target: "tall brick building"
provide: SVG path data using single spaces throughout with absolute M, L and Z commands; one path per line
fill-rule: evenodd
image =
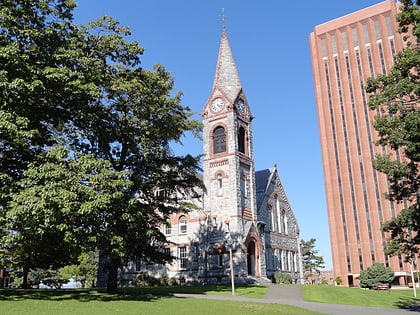
M 386 176 L 374 170 L 372 163 L 376 153 L 390 152 L 387 148 L 374 146 L 378 136 L 371 125 L 377 112 L 368 109 L 368 96 L 365 91 L 366 79 L 381 74 L 388 74 L 394 62 L 394 55 L 403 48 L 403 39 L 397 31 L 396 15 L 398 6 L 393 0 L 388 0 L 317 26 L 310 35 L 310 43 L 323 163 L 332 252 L 334 275 L 342 278 L 344 284 L 351 286 L 358 284 L 357 275 L 363 270 L 371 266 L 373 262 L 381 262 L 390 267 L 396 274 L 395 284 L 404 285 L 409 281 L 409 265 L 403 262 L 403 257 L 388 257 L 384 252 L 385 234 L 380 230 L 381 223 L 393 217 L 401 210 L 400 206 L 385 199 L 384 195 L 388 192 L 388 184 Z
M 119 279 L 121 285 L 128 285 L 141 273 L 145 272 L 154 277 L 168 277 L 181 283 L 230 282 L 230 250 L 232 254 L 233 270 L 235 281 L 240 282 L 270 277 L 277 271 L 290 275 L 295 282 L 303 282 L 303 277 L 298 224 L 287 198 L 276 167 L 254 171 L 252 116 L 250 105 L 243 90 L 225 30 L 223 30 L 219 49 L 213 87 L 201 113 L 203 121 L 203 180 L 205 187 L 201 200 L 188 200 L 189 196 L 175 189 L 171 193 L 176 193 L 194 206 L 194 210 L 177 212 L 171 215 L 169 225 L 161 228 L 171 243 L 165 250 L 177 258 L 172 264 L 160 265 L 145 265 L 140 261 L 133 260 L 120 270 Z M 98 285 L 104 285 L 106 273 L 101 274 L 98 281 Z M 105 266 L 106 261 L 102 261 L 100 265 Z

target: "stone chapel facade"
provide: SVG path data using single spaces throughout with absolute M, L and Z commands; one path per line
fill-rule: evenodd
M 198 209 L 172 214 L 169 226 L 161 227 L 171 245 L 165 249 L 178 259 L 168 265 L 143 265 L 139 262 L 132 261 L 120 271 L 120 285 L 127 285 L 139 272 L 146 272 L 155 277 L 165 276 L 176 279 L 179 283 L 214 283 L 230 281 L 230 253 L 232 251 L 233 269 L 236 282 L 244 282 L 250 279 L 271 277 L 276 271 L 287 273 L 298 283 L 302 283 L 303 275 L 300 251 L 299 227 L 282 185 L 276 166 L 258 171 L 254 171 L 252 122 L 253 116 L 241 84 L 226 33 L 223 28 L 213 86 L 209 97 L 201 113 L 203 121 L 203 181 L 206 189 L 200 200 L 191 200 Z

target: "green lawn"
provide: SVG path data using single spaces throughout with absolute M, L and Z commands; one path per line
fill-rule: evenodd
M 132 288 L 134 287 L 122 288 L 121 291 L 122 293 L 131 294 L 153 294 L 158 295 L 176 293 L 201 294 L 206 295 L 217 295 L 230 296 L 232 295 L 231 286 L 229 285 L 207 285 L 203 286 L 184 286 L 162 287 Z M 263 298 L 267 290 L 267 286 L 255 285 L 235 285 L 235 295 L 250 298 Z
M 148 314 L 167 315 L 204 315 L 208 314 L 215 315 L 219 314 L 240 315 L 256 314 L 307 315 L 315 315 L 320 313 L 285 305 L 254 303 L 235 301 L 192 298 L 175 298 L 172 293 L 190 293 L 206 295 L 231 295 L 231 286 L 198 286 L 138 288 L 122 288 L 119 294 L 108 294 L 91 290 L 0 290 L 0 315 L 16 314 L 47 315 L 52 314 L 67 315 L 106 315 L 110 314 L 139 315 Z M 305 300 L 309 301 L 325 303 L 396 308 L 420 303 L 420 299 L 414 299 L 412 290 L 371 291 L 354 288 L 339 287 L 319 285 L 303 285 L 302 289 Z M 236 291 L 237 296 L 253 298 L 262 298 L 267 290 L 265 286 L 237 286 Z
M 215 315 L 220 314 L 239 315 L 256 314 L 305 315 L 319 315 L 320 313 L 285 305 L 268 304 L 189 298 L 179 298 L 150 294 L 146 293 L 154 289 L 128 290 L 121 294 L 113 295 L 88 291 L 75 291 L 34 290 L 29 292 L 19 291 L 0 290 L 0 315 L 16 314 L 47 315 L 51 314 L 58 315 L 106 315 L 110 314 L 139 315 L 153 314 L 162 315 L 199 315 Z M 250 286 L 248 290 L 244 287 L 238 288 L 237 295 L 250 296 L 261 294 L 258 287 Z M 215 294 L 214 288 L 209 287 L 210 291 L 200 287 L 184 287 L 183 293 L 203 292 L 200 294 Z M 222 287 L 222 294 L 230 293 L 228 287 Z M 177 291 L 182 290 L 177 286 Z
M 383 291 L 367 290 L 356 288 L 340 287 L 324 285 L 306 285 L 302 286 L 302 290 L 304 298 L 307 301 L 336 304 L 341 304 L 365 306 L 370 306 L 390 308 L 399 308 L 411 305 L 415 303 L 420 303 L 420 298 L 415 299 L 413 296 L 413 290 L 399 290 Z M 420 292 L 418 292 L 418 297 L 420 296 Z

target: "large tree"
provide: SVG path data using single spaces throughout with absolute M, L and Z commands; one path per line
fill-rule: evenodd
M 46 269 L 53 268 L 57 269 L 68 264 L 76 263 L 79 256 L 84 248 L 95 248 L 97 243 L 98 215 L 108 210 L 109 204 L 115 202 L 122 195 L 121 191 L 130 185 L 123 172 L 117 173 L 112 171 L 109 162 L 99 159 L 95 159 L 93 155 L 84 155 L 70 160 L 68 148 L 56 147 L 47 152 L 44 160 L 39 160 L 29 165 L 18 185 L 18 189 L 6 209 L 4 226 L 9 232 L 4 235 L 2 242 L 12 256 L 14 265 L 22 268 L 23 274 L 23 287 L 28 286 L 27 278 L 29 271 L 37 268 Z M 104 189 L 100 192 L 94 187 L 96 182 L 101 182 Z
M 45 156 L 46 151 L 57 142 L 60 128 L 68 119 L 73 104 L 81 103 L 81 98 L 89 95 L 89 91 L 84 91 L 81 84 L 77 86 L 72 83 L 71 68 L 72 59 L 66 56 L 66 52 L 72 52 L 69 44 L 74 32 L 70 23 L 72 4 L 57 3 L 53 5 L 47 1 L 3 1 L 0 10 L 0 173 L 1 187 L 0 185 L 1 232 L 4 237 L 1 243 L 6 247 L 7 251 L 24 270 L 25 279 L 32 262 L 23 257 L 30 255 L 35 259 L 35 252 L 41 252 L 42 246 L 56 248 L 52 243 L 39 244 L 40 250 L 35 245 L 34 239 L 30 241 L 24 236 L 31 237 L 30 228 L 25 227 L 25 221 L 17 222 L 23 218 L 11 202 L 13 197 L 18 198 L 19 193 L 29 188 L 25 182 L 21 182 L 29 169 L 51 160 Z M 54 236 L 55 231 L 45 231 L 44 238 L 49 234 L 52 240 L 60 240 Z M 38 230 L 46 226 L 41 224 Z M 32 221 L 28 219 L 27 226 Z M 18 231 L 19 225 L 23 231 Z M 26 206 L 26 211 L 31 211 Z M 25 261 L 25 266 L 20 263 Z M 55 259 L 60 259 L 58 255 Z
M 374 127 L 378 132 L 379 138 L 378 145 L 390 148 L 393 152 L 386 154 L 377 154 L 375 162 L 376 169 L 386 174 L 390 183 L 390 190 L 386 197 L 392 201 L 403 204 L 404 208 L 396 217 L 384 223 L 382 229 L 390 233 L 390 238 L 385 250 L 390 255 L 404 254 L 407 260 L 412 259 L 414 254 L 418 252 L 418 246 L 420 242 L 420 206 L 419 202 L 420 188 L 419 166 L 420 158 L 420 109 L 419 105 L 420 89 L 420 1 L 401 0 L 401 12 L 397 16 L 397 20 L 406 43 L 406 47 L 395 56 L 395 63 L 389 74 L 368 79 L 367 92 L 371 93 L 369 103 L 372 110 L 379 109 L 380 114 L 375 117 Z
M 165 262 L 172 259 L 156 249 L 166 244 L 166 239 L 159 228 L 173 211 L 186 210 L 187 205 L 178 200 L 174 190 L 190 190 L 200 184 L 196 176 L 199 161 L 198 157 L 175 155 L 170 148 L 171 143 L 179 141 L 186 131 L 199 135 L 200 123 L 191 119 L 192 111 L 181 104 L 181 93 L 173 94 L 173 79 L 163 66 L 156 66 L 152 71 L 141 68 L 139 59 L 144 49 L 136 42 L 128 42 L 129 29 L 120 25 L 110 17 L 104 17 L 86 26 L 78 26 L 73 23 L 72 11 L 75 2 L 67 0 L 8 0 L 0 7 L 0 112 L 1 178 L 6 185 L 1 187 L 0 206 L 2 210 L 3 243 L 25 270 L 49 264 L 57 267 L 74 261 L 82 250 L 99 249 L 109 258 L 108 291 L 117 291 L 117 270 L 123 260 L 134 256 L 155 262 Z M 167 190 L 167 194 L 156 194 L 156 188 Z
M 107 209 L 98 216 L 97 245 L 105 256 L 110 258 L 108 265 L 108 289 L 112 291 L 116 290 L 117 280 L 117 270 L 123 259 L 135 256 L 146 261 L 164 263 L 171 259 L 158 249 L 166 244 L 166 239 L 159 228 L 167 222 L 169 214 L 181 210 L 188 210 L 176 191 L 189 191 L 193 196 L 195 187 L 201 185 L 197 176 L 199 157 L 174 155 L 170 147 L 171 142 L 179 142 L 183 134 L 188 130 L 198 135 L 200 124 L 196 121 L 190 119 L 190 109 L 181 105 L 181 93 L 171 95 L 174 82 L 170 74 L 161 66 L 155 66 L 154 71 L 147 71 L 141 68 L 138 56 L 141 50 L 137 43 L 127 43 L 124 38 L 129 31 L 107 16 L 93 23 L 84 30 L 88 45 L 84 48 L 88 54 L 92 52 L 96 60 L 102 60 L 103 73 L 102 92 L 91 105 L 94 109 L 87 115 L 79 115 L 82 132 L 72 139 L 76 149 L 85 153 L 92 153 L 98 158 L 108 161 L 115 172 L 125 172 L 130 183 L 124 190 L 119 199 L 109 204 Z M 106 190 L 102 183 L 98 182 L 96 187 L 99 191 Z M 167 193 L 156 195 L 156 188 Z
M 3 184 L 0 189 L 0 206 L 5 207 L 11 196 L 16 183 L 22 176 L 29 163 L 37 159 L 37 155 L 43 152 L 45 148 L 57 142 L 57 132 L 61 126 L 69 120 L 73 109 L 86 103 L 86 99 L 90 99 L 99 92 L 99 87 L 92 83 L 93 78 L 85 71 L 79 71 L 81 60 L 77 58 L 74 46 L 78 40 L 78 34 L 71 23 L 72 16 L 71 12 L 74 6 L 73 1 L 50 1 L 36 0 L 32 1 L 4 0 L 0 7 L 0 160 L 0 178 Z

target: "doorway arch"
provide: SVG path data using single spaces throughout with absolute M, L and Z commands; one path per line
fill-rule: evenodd
M 257 275 L 256 274 L 256 254 L 255 256 L 256 249 L 256 245 L 254 240 L 252 240 L 248 243 L 247 250 L 247 267 L 248 275 L 253 276 Z

